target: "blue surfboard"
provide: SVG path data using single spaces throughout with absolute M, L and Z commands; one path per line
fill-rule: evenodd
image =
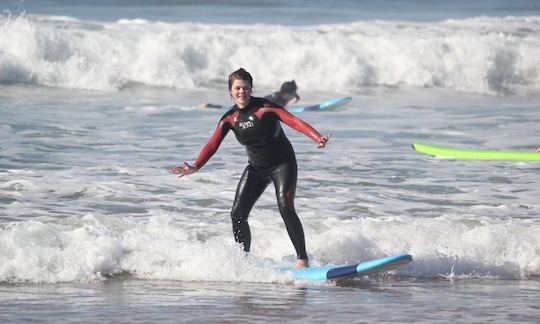
M 408 254 L 400 254 L 402 255 L 390 256 L 350 265 L 341 265 L 307 268 L 303 268 L 292 272 L 295 279 L 315 281 L 336 280 L 375 273 L 388 271 L 407 264 L 412 261 L 412 256 Z
M 287 110 L 294 113 L 310 111 L 319 111 L 332 109 L 346 104 L 352 100 L 352 97 L 348 96 L 349 97 L 340 97 L 325 101 L 321 103 L 313 105 L 301 106 L 290 106 Z

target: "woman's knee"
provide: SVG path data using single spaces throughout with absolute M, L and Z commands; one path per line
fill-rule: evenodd
M 282 192 L 278 192 L 277 195 L 277 200 L 280 211 L 285 211 L 289 210 L 294 211 L 294 193 L 290 193 L 290 192 L 286 193 Z
M 247 219 L 247 215 L 242 209 L 235 206 L 233 206 L 232 210 L 231 208 L 230 216 L 233 223 L 234 224 L 241 224 L 241 223 L 246 221 Z

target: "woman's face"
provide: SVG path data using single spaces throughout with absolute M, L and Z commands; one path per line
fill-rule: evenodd
M 239 79 L 233 81 L 231 88 L 230 94 L 233 99 L 238 107 L 238 108 L 242 109 L 246 107 L 249 103 L 251 96 L 251 87 L 248 81 Z

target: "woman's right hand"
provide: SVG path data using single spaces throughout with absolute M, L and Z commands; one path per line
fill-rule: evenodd
M 181 177 L 194 173 L 198 170 L 196 167 L 192 166 L 185 162 L 183 166 L 178 166 L 171 169 L 171 172 L 174 174 L 179 174 L 179 177 Z

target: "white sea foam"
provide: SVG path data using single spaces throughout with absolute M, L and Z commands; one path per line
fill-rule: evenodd
M 132 20 L 122 19 L 115 23 L 80 21 L 69 17 L 25 16 L 10 17 L 2 16 L 0 20 L 0 82 L 25 83 L 58 87 L 98 90 L 113 90 L 140 84 L 149 86 L 191 89 L 224 81 L 230 71 L 242 66 L 257 75 L 257 86 L 275 87 L 276 80 L 295 79 L 301 88 L 316 91 L 340 90 L 346 92 L 359 92 L 368 87 L 385 86 L 439 87 L 484 94 L 522 93 L 540 89 L 540 17 L 475 18 L 435 22 L 365 21 L 343 24 L 310 26 L 250 25 L 229 25 L 157 22 L 140 19 Z
M 292 266 L 292 255 L 283 252 L 292 250 L 280 224 L 276 223 L 269 226 L 264 220 L 252 222 L 253 231 L 257 233 L 253 247 L 255 254 L 247 258 L 227 233 L 206 236 L 194 229 L 181 226 L 169 216 L 154 216 L 143 222 L 132 219 L 121 219 L 101 216 L 87 215 L 80 218 L 73 218 L 57 224 L 29 221 L 8 224 L 0 233 L 0 282 L 64 282 L 101 280 L 109 276 L 128 272 L 136 277 L 148 279 L 167 279 L 187 281 L 222 281 L 287 282 L 291 280 L 290 274 L 274 270 L 283 265 Z M 330 219 L 317 223 L 311 221 L 306 228 L 308 243 L 313 253 L 312 264 L 317 265 L 353 262 L 407 251 L 414 255 L 414 263 L 393 273 L 416 277 L 477 277 L 522 278 L 540 274 L 538 225 L 528 221 L 499 222 L 491 220 L 463 220 L 458 222 L 441 217 L 434 219 L 414 219 L 406 217 L 391 217 L 385 220 L 363 219 L 346 221 Z

